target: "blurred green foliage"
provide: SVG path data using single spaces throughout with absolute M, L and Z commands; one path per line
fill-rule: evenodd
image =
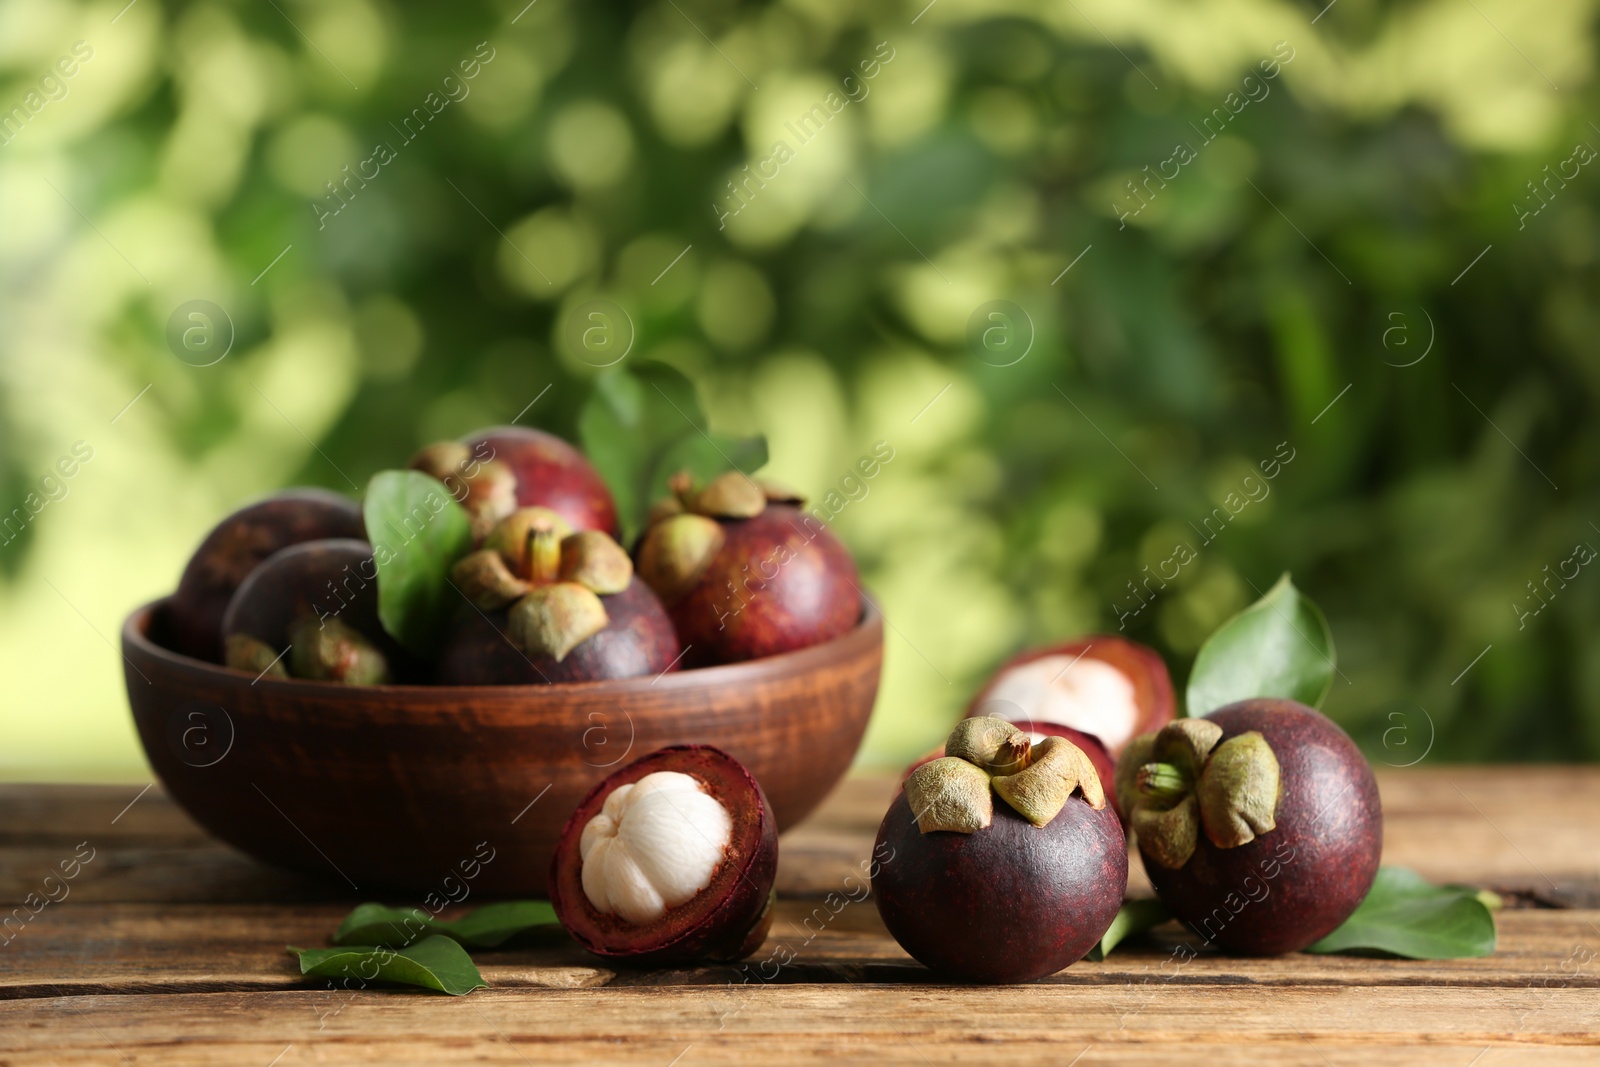
M 0 107 L 21 106 L 78 39 L 94 54 L 0 146 L 0 490 L 12 508 L 79 438 L 97 451 L 64 495 L 4 547 L 0 661 L 17 687 L 5 773 L 41 766 L 137 768 L 108 641 L 133 603 L 166 590 L 203 529 L 240 500 L 293 481 L 351 490 L 427 441 L 515 418 L 576 438 L 578 409 L 605 361 L 577 342 L 596 299 L 621 309 L 629 359 L 661 359 L 695 379 L 719 435 L 768 434 L 773 477 L 847 501 L 836 521 L 891 620 L 885 688 L 864 758 L 894 764 L 935 743 L 990 668 L 1020 646 L 1117 626 L 1168 654 L 1179 686 L 1204 635 L 1288 570 L 1330 617 L 1342 668 L 1326 707 L 1381 761 L 1600 757 L 1600 575 L 1570 561 L 1579 542 L 1600 545 L 1595 171 L 1573 146 L 1598 145 L 1591 0 L 1301 4 L 1283 2 L 849 3 L 842 0 L 395 4 L 361 0 L 99 4 L 20 0 L 0 6 Z M 228 358 L 203 369 L 175 358 L 165 338 L 172 309 L 193 298 L 220 304 L 235 330 Z M 870 483 L 851 473 L 880 440 L 895 456 Z M 1022 309 L 998 320 L 974 312 L 997 299 Z

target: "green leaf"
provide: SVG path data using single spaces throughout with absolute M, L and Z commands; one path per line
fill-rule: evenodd
M 442 935 L 472 948 L 493 948 L 520 934 L 558 924 L 555 913 L 548 901 L 527 900 L 492 903 L 475 909 L 460 919 L 449 922 L 434 919 L 420 908 L 393 908 L 377 903 L 364 903 L 356 907 L 343 921 L 333 937 L 334 944 L 404 946 L 426 935 Z
M 630 542 L 642 527 L 651 502 L 667 494 L 667 478 L 684 468 L 703 481 L 732 468 L 753 473 L 768 461 L 765 438 L 737 439 L 711 433 L 692 382 L 679 371 L 663 363 L 643 362 L 616 369 L 597 378 L 591 395 L 579 417 L 579 432 L 585 453 L 611 488 L 623 527 L 624 542 Z
M 1171 912 L 1160 900 L 1152 898 L 1126 900 L 1098 944 L 1088 952 L 1087 958 L 1092 961 L 1103 961 L 1117 945 L 1126 939 L 1143 933 L 1170 920 L 1172 916 Z
M 1381 954 L 1417 959 L 1450 959 L 1480 957 L 1492 954 L 1496 943 L 1496 929 L 1492 914 L 1475 888 L 1463 886 L 1436 887 L 1408 868 L 1381 867 L 1368 896 L 1344 924 L 1306 950 L 1315 953 Z
M 354 946 L 330 949 L 301 949 L 290 946 L 289 951 L 298 954 L 302 975 L 352 980 L 358 983 L 377 982 L 426 988 L 453 995 L 462 995 L 487 985 L 465 950 L 451 938 L 434 934 L 406 948 L 394 949 L 375 946 Z
M 441 482 L 419 471 L 381 471 L 371 478 L 363 504 L 365 527 L 373 545 L 378 587 L 379 618 L 386 631 L 410 651 L 426 657 L 435 646 L 439 631 L 460 596 L 449 583 L 449 568 L 472 548 L 470 517 Z
M 1235 701 L 1259 697 L 1284 697 L 1318 708 L 1331 687 L 1335 671 L 1335 652 L 1331 633 L 1320 608 L 1299 593 L 1286 572 L 1262 598 L 1224 624 L 1207 639 L 1196 657 L 1187 688 L 1187 714 L 1199 717 Z

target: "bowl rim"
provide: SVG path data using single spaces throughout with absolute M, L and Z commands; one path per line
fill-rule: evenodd
M 195 658 L 159 645 L 147 634 L 152 618 L 173 600 L 170 594 L 140 605 L 125 618 L 121 631 L 124 661 L 132 665 L 128 652 L 162 663 L 166 668 L 220 685 L 258 685 L 266 691 L 309 697 L 338 694 L 371 694 L 398 701 L 414 698 L 430 703 L 452 700 L 564 700 L 567 694 L 620 698 L 648 691 L 665 692 L 732 687 L 801 673 L 840 661 L 856 659 L 882 647 L 884 618 L 872 596 L 861 590 L 862 611 L 856 626 L 836 638 L 799 649 L 747 661 L 659 673 L 652 676 L 553 684 L 467 685 L 394 684 L 352 687 L 317 680 L 266 678 L 244 681 L 248 672 Z

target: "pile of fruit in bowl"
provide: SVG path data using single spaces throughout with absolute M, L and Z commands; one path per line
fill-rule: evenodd
M 472 866 L 475 890 L 543 894 L 563 825 L 584 795 L 631 758 L 671 746 L 715 744 L 759 778 L 779 830 L 805 817 L 849 768 L 872 710 L 882 661 L 882 620 L 865 594 L 849 551 L 796 493 L 736 469 L 661 472 L 658 498 L 628 522 L 596 466 L 577 447 L 538 429 L 508 425 L 425 446 L 402 468 L 374 474 L 360 503 L 322 489 L 290 489 L 245 506 L 220 521 L 194 551 L 172 595 L 135 612 L 124 627 L 125 677 L 141 741 L 168 791 L 212 833 L 263 859 L 362 886 L 428 889 L 462 874 L 462 862 L 492 850 L 496 861 Z

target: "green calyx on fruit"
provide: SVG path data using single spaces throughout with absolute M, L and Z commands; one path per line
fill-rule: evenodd
M 697 490 L 692 477 L 687 471 L 680 471 L 669 479 L 668 485 L 676 500 L 678 508 L 685 512 L 716 518 L 738 519 L 755 517 L 764 511 L 769 500 L 767 483 L 758 481 L 734 469 L 719 475 Z
M 1063 737 L 1051 736 L 1035 747 L 1025 732 L 999 718 L 975 717 L 962 720 L 947 738 L 944 757 L 932 760 L 912 773 L 905 784 L 906 797 L 922 834 L 937 830 L 970 833 L 992 824 L 994 793 L 1035 826 L 1048 826 L 1077 790 L 1094 809 L 1104 808 L 1106 800 L 1096 769 L 1082 750 Z
M 1117 800 L 1137 833 L 1142 850 L 1163 867 L 1182 868 L 1193 854 L 1201 831 L 1218 848 L 1237 848 L 1274 829 L 1281 788 L 1279 763 L 1260 731 L 1249 731 L 1222 742 L 1222 728 L 1204 717 L 1175 720 L 1160 731 L 1135 737 L 1121 756 L 1116 769 Z
M 322 619 L 309 614 L 289 624 L 288 632 L 291 644 L 289 673 L 298 678 L 338 682 L 349 685 L 379 685 L 389 682 L 389 669 L 385 657 L 375 644 L 359 632 L 336 618 Z
M 641 576 L 661 598 L 664 603 L 672 603 L 697 585 L 725 543 L 726 536 L 717 520 L 702 515 L 679 512 L 661 519 L 648 528 L 639 547 L 638 566 Z
M 470 516 L 474 540 L 482 540 L 498 522 L 516 510 L 516 479 L 511 469 L 499 460 L 477 460 L 469 446 L 459 441 L 442 441 L 424 447 L 411 460 L 408 466 L 443 482 L 454 498 L 466 508 Z
M 597 594 L 577 582 L 559 582 L 535 587 L 512 607 L 509 617 L 510 638 L 530 655 L 546 655 L 560 662 L 575 647 L 607 627 L 609 618 Z
M 451 572 L 452 580 L 474 605 L 483 610 L 494 610 L 508 605 L 526 594 L 532 586 L 514 574 L 501 553 L 491 549 L 481 549 L 465 556 L 454 565 Z
M 624 592 L 633 578 L 633 566 L 625 551 L 607 534 L 592 530 L 573 532 L 569 524 L 552 510 L 530 506 L 515 511 L 497 523 L 484 539 L 484 547 L 460 559 L 451 570 L 451 579 L 474 606 L 486 611 L 509 606 L 509 638 L 528 655 L 544 655 L 560 661 L 574 648 L 606 627 L 610 620 L 600 597 Z
M 283 661 L 283 655 L 261 640 L 245 633 L 232 633 L 225 638 L 225 665 L 231 668 L 248 671 L 262 677 L 289 678 L 289 672 Z

